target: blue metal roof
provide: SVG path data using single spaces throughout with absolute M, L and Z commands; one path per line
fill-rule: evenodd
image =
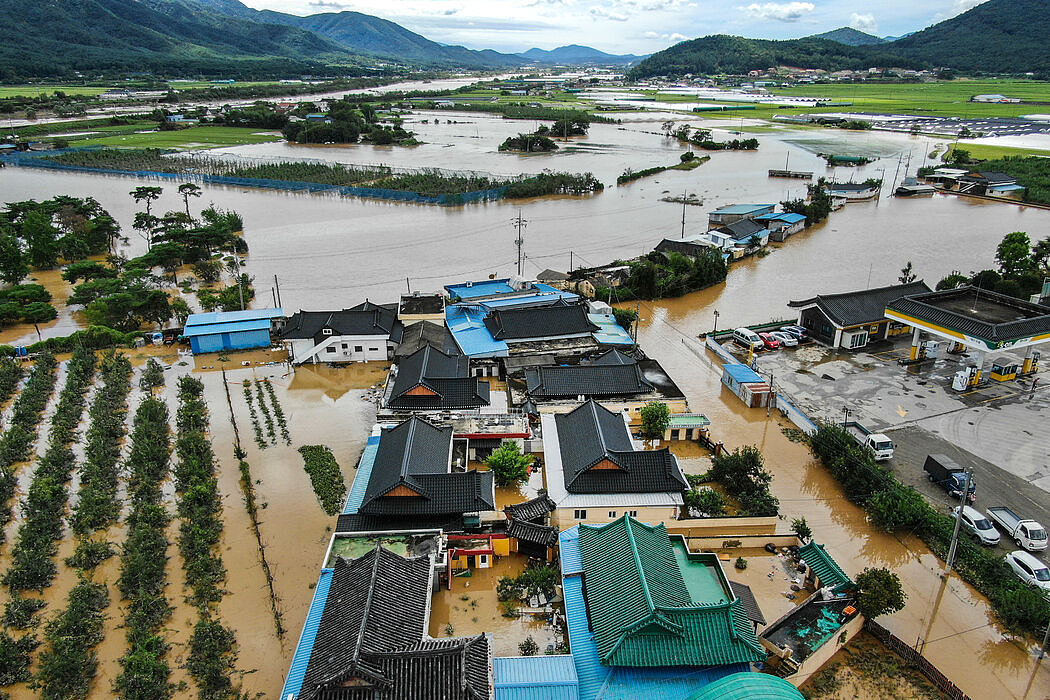
M 757 210 L 774 207 L 774 204 L 735 204 L 718 208 L 711 213 L 720 214 L 738 214 L 745 215 L 753 212 Z
M 506 357 L 509 353 L 507 342 L 494 339 L 490 331 L 484 324 L 484 319 L 487 314 L 486 310 L 478 306 L 453 305 L 445 308 L 446 323 L 457 345 L 463 354 L 472 357 Z
M 599 331 L 592 333 L 592 337 L 599 343 L 605 345 L 633 345 L 634 342 L 629 333 L 621 326 L 617 322 L 615 318 L 612 314 L 588 314 L 588 319 L 593 323 L 599 327 Z
M 283 318 L 284 313 L 282 308 L 266 308 L 262 309 L 251 309 L 227 312 L 223 311 L 199 313 L 189 315 L 185 324 L 186 328 L 193 326 L 230 323 L 249 320 Z
M 469 299 L 482 296 L 507 293 L 515 291 L 509 284 L 509 278 L 472 282 L 467 282 L 459 284 L 447 285 L 443 288 L 448 292 L 451 298 Z
M 495 694 L 495 700 L 579 700 L 577 675 L 572 655 L 546 655 L 525 657 L 493 657 L 493 670 Z
M 347 498 L 342 514 L 356 514 L 361 506 L 371 474 L 380 441 L 380 436 L 370 436 L 360 459 L 353 483 Z
M 580 296 L 572 292 L 562 291 L 537 283 L 537 289 L 529 294 L 518 294 L 477 301 L 476 303 L 488 308 L 525 307 L 551 303 L 560 298 L 570 302 L 578 300 Z
M 738 383 L 762 383 L 766 381 L 763 377 L 746 365 L 742 364 L 725 364 L 723 367 L 723 372 L 731 377 Z
M 583 570 L 582 558 L 579 547 L 579 527 L 575 526 L 564 531 L 559 534 L 559 550 L 560 554 L 562 575 L 567 576 L 574 574 L 580 574 Z
M 320 574 L 295 653 L 280 697 L 284 699 L 291 695 L 297 696 L 300 692 L 312 651 L 331 584 L 334 569 L 322 568 Z
M 599 696 L 600 700 L 635 700 L 642 697 L 648 700 L 681 700 L 693 693 L 700 692 L 711 684 L 729 675 L 752 672 L 748 664 L 734 664 L 720 667 L 697 668 L 692 667 L 635 668 L 629 667 L 616 667 L 609 676 Z
M 576 668 L 579 685 L 579 700 L 595 700 L 600 697 L 600 692 L 610 673 L 610 668 L 601 665 L 594 636 L 589 627 L 583 591 L 583 579 L 579 576 L 563 577 L 563 592 L 570 647 Z M 578 540 L 574 545 L 578 551 Z
M 806 216 L 793 212 L 783 212 L 779 213 L 774 213 L 766 214 L 754 217 L 755 221 L 783 221 L 792 224 L 805 220 Z
M 226 333 L 250 331 L 269 330 L 272 322 L 268 319 L 258 319 L 256 320 L 250 320 L 234 322 L 196 325 L 192 327 L 186 327 L 183 332 L 184 337 L 195 337 L 200 336 Z

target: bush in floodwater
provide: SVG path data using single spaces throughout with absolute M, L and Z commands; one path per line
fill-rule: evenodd
M 346 493 L 346 487 L 342 474 L 331 450 L 326 445 L 304 445 L 298 449 L 303 458 L 305 463 L 304 467 L 309 476 L 316 495 L 322 507 L 328 515 L 336 515 L 342 506 Z
M 154 387 L 163 386 L 165 382 L 163 371 L 163 367 L 154 359 L 150 358 L 147 362 L 140 378 L 139 384 L 143 391 L 151 391 Z
M 65 559 L 65 564 L 70 567 L 85 570 L 92 570 L 108 559 L 116 555 L 116 550 L 113 544 L 107 541 L 98 541 L 86 539 L 78 542 L 73 554 Z

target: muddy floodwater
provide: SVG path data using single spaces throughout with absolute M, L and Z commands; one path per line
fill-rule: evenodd
M 346 163 L 481 170 L 502 175 L 545 170 L 591 171 L 608 186 L 599 194 L 445 208 L 205 185 L 200 204 L 236 210 L 244 217 L 248 274 L 255 277 L 258 306 L 270 304 L 272 279 L 278 275 L 284 310 L 343 308 L 366 299 L 387 303 L 406 290 L 438 290 L 445 283 L 514 273 L 517 264 L 510 219 L 520 213 L 526 221 L 524 273 L 600 264 L 650 251 L 660 239 L 681 236 L 683 207 L 660 199 L 688 193 L 703 199 L 703 206 L 685 206 L 687 234 L 706 230 L 706 211 L 728 203 L 772 203 L 804 195 L 804 182 L 767 178 L 769 167 L 811 171 L 843 180 L 894 176 L 900 155 L 911 153 L 912 173 L 935 141 L 900 135 L 764 128 L 756 130 L 761 149 L 752 153 L 717 152 L 695 171 L 670 171 L 616 188 L 614 179 L 625 170 L 673 164 L 687 148 L 658 134 L 662 115 L 625 115 L 623 125 L 594 124 L 587 136 L 570 139 L 553 155 L 498 154 L 500 141 L 535 125 L 471 113 L 431 112 L 414 114 L 409 125 L 426 144 L 413 148 L 359 146 L 311 147 L 277 143 L 222 149 L 220 157 L 314 158 Z M 823 223 L 774 246 L 768 256 L 734 263 L 725 285 L 671 300 L 641 303 L 640 344 L 667 370 L 689 399 L 691 409 L 709 415 L 713 436 L 731 448 L 753 443 L 763 450 L 786 521 L 803 515 L 845 571 L 856 574 L 866 566 L 886 566 L 900 573 L 909 599 L 907 609 L 880 621 L 908 643 L 925 640 L 925 655 L 973 698 L 1045 698 L 1050 696 L 1050 671 L 1036 662 L 1031 646 L 1005 636 L 991 618 L 986 600 L 953 576 L 943 583 L 940 562 L 920 541 L 878 533 L 802 446 L 786 439 L 781 420 L 744 406 L 721 385 L 719 364 L 695 340 L 717 320 L 719 328 L 790 316 L 787 300 L 894 283 L 907 261 L 931 285 L 950 272 L 992 267 L 996 245 L 1007 232 L 1025 230 L 1035 239 L 1050 235 L 1050 211 L 938 195 L 850 204 Z M 287 634 L 278 638 L 254 535 L 243 504 L 224 380 L 214 356 L 183 362 L 171 351 L 165 397 L 174 411 L 175 374 L 193 371 L 205 384 L 224 507 L 223 557 L 229 576 L 220 616 L 237 634 L 245 690 L 276 696 L 291 659 L 334 522 L 317 503 L 296 447 L 324 443 L 333 450 L 349 486 L 375 414 L 366 390 L 384 378 L 385 364 L 338 369 L 303 367 L 290 374 L 284 365 L 241 367 L 233 355 L 225 376 L 260 507 L 261 534 Z M 544 622 L 501 618 L 491 587 L 500 567 L 459 580 L 435 602 L 431 633 L 440 637 L 450 621 L 456 635 L 494 630 L 498 654 L 511 654 L 528 633 L 545 647 Z M 141 182 L 131 178 L 45 172 L 11 167 L 0 169 L 0 200 L 44 199 L 59 194 L 95 197 L 124 227 L 129 257 L 143 252 L 131 227 L 135 206 L 128 192 Z M 271 380 L 287 417 L 293 445 L 256 446 L 240 383 L 244 378 Z M 114 597 L 92 698 L 107 698 L 125 646 L 120 602 Z M 194 612 L 182 603 L 181 566 L 174 544 L 170 552 L 168 598 L 176 607 L 167 636 L 173 642 L 172 667 L 183 660 Z M 755 557 L 746 573 L 727 571 L 769 597 L 766 618 L 772 621 L 790 605 L 781 580 L 765 580 L 773 564 Z M 34 275 L 53 292 L 62 315 L 40 329 L 44 336 L 67 334 L 83 321 L 61 303 L 70 291 L 54 271 Z M 829 146 L 842 153 L 863 153 L 880 158 L 864 168 L 829 170 L 814 153 Z M 44 594 L 50 615 L 61 608 L 72 581 L 72 571 L 60 567 L 60 578 Z M 520 490 L 499 494 L 501 504 L 525 500 L 543 483 L 536 477 Z M 20 326 L 0 333 L 1 343 L 33 342 L 37 332 Z M 754 125 L 736 120 L 715 123 L 717 140 Z M 183 206 L 172 185 L 165 185 L 159 211 Z M 682 454 L 690 473 L 708 468 L 704 453 Z M 119 567 L 113 559 L 98 574 L 113 587 Z M 124 535 L 115 527 L 109 537 L 118 543 Z M 0 568 L 6 567 L 9 547 L 0 556 Z

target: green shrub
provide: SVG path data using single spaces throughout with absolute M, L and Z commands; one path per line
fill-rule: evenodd
M 298 449 L 304 460 L 304 468 L 310 477 L 314 492 L 327 515 L 336 515 L 340 510 L 346 497 L 346 488 L 342 473 L 331 450 L 326 445 L 304 445 Z

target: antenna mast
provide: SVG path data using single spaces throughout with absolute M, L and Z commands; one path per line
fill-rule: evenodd
M 517 248 L 517 274 L 520 278 L 522 275 L 522 259 L 523 233 L 524 229 L 527 225 L 527 221 L 522 219 L 520 209 L 518 215 L 512 223 L 517 229 L 517 237 L 515 241 L 515 244 Z

